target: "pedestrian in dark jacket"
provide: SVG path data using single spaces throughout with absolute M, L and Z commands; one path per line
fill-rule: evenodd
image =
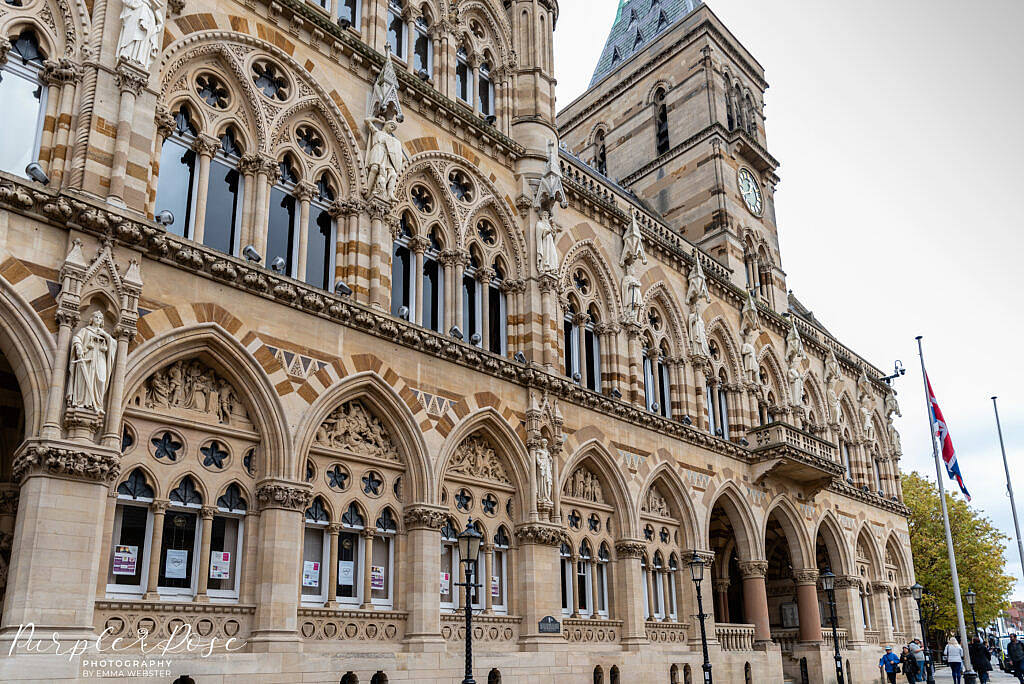
M 988 684 L 989 680 L 989 673 L 992 669 L 990 654 L 987 647 L 977 635 L 973 640 L 969 647 L 969 657 L 974 670 L 979 676 L 981 684 Z
M 919 672 L 919 667 L 918 662 L 907 646 L 904 646 L 900 658 L 901 673 L 905 674 L 908 684 L 915 684 L 917 681 L 917 676 Z
M 1024 643 L 1019 641 L 1016 634 L 1011 634 L 1009 643 L 1006 649 L 1006 656 L 1012 664 L 1013 672 L 1020 682 L 1024 683 Z

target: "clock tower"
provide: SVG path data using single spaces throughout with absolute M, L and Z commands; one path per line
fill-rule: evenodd
M 701 0 L 622 0 L 587 92 L 566 106 L 557 116 L 560 138 L 574 154 L 632 194 L 665 223 L 732 270 L 733 284 L 755 292 L 764 303 L 781 312 L 787 308 L 785 277 L 780 258 L 774 204 L 778 162 L 767 152 L 763 110 L 766 84 L 763 68 Z

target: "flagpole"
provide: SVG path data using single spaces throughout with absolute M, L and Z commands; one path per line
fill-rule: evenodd
M 917 336 L 926 403 L 929 419 L 929 427 L 937 478 L 941 508 L 955 601 L 959 628 L 964 656 L 965 675 L 972 675 L 967 681 L 973 681 L 973 669 L 967 656 L 969 644 L 961 596 L 959 580 L 945 496 L 944 481 L 936 439 L 935 430 L 935 422 L 922 349 L 921 336 Z
M 1024 542 L 1022 542 L 1020 527 L 1014 495 L 1008 465 L 997 405 L 997 396 L 991 397 L 995 414 L 996 422 L 1006 477 L 1007 489 L 1009 495 L 1016 534 L 1019 554 L 1022 566 L 1024 569 Z

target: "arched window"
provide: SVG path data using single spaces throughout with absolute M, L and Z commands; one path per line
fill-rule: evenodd
M 414 69 L 420 76 L 428 79 L 431 78 L 433 71 L 433 51 L 432 42 L 429 35 L 430 24 L 428 16 L 422 15 L 415 20 Z
M 653 412 L 660 412 L 661 408 L 656 394 L 655 377 L 656 356 L 657 352 L 651 349 L 649 339 L 643 347 L 642 352 L 643 378 L 644 382 L 645 402 L 647 410 Z
M 668 595 L 666 601 L 669 619 L 678 620 L 678 608 L 676 604 L 676 578 L 678 573 L 679 567 L 677 559 L 674 553 L 669 557 L 668 567 L 668 571 L 666 575 L 667 591 Z
M 295 255 L 300 215 L 299 204 L 295 194 L 295 187 L 299 180 L 296 166 L 290 156 L 286 155 L 279 163 L 279 176 L 270 193 L 270 207 L 267 231 L 267 249 L 266 264 L 286 276 L 292 276 L 295 271 Z
M 493 275 L 488 286 L 488 311 L 487 330 L 488 350 L 496 354 L 505 355 L 507 351 L 507 297 L 503 288 L 506 275 L 505 269 L 500 260 L 496 260 L 493 269 Z
M 198 565 L 196 553 L 200 546 L 200 529 L 198 512 L 204 500 L 191 477 L 185 476 L 169 494 L 170 505 L 163 517 L 163 528 L 160 537 L 160 558 L 157 584 L 161 595 L 191 596 L 195 594 Z
M 720 436 L 726 440 L 730 439 L 730 427 L 728 400 L 728 392 L 726 388 L 728 382 L 723 368 L 720 372 L 717 387 L 717 409 L 718 413 L 716 425 L 716 429 L 721 431 Z
M 141 468 L 136 468 L 117 488 L 117 500 L 111 546 L 108 562 L 107 592 L 111 594 L 129 594 L 140 595 L 146 590 L 146 576 L 149 564 L 148 549 L 153 521 L 149 506 L 154 497 L 154 492 Z
M 397 532 L 397 522 L 393 512 L 390 508 L 384 508 L 375 524 L 376 533 L 372 541 L 372 550 L 369 555 L 370 581 L 371 598 L 373 605 L 385 608 L 393 608 L 393 586 L 395 539 Z
M 845 477 L 848 481 L 852 478 L 849 445 L 849 432 L 845 430 L 840 441 L 841 458 L 845 473 Z
M 388 684 L 388 679 L 385 673 L 378 671 L 372 676 L 370 684 Z
M 600 339 L 596 332 L 596 326 L 599 321 L 597 310 L 592 306 L 584 324 L 583 334 L 584 344 L 584 366 L 586 371 L 584 383 L 587 388 L 593 391 L 601 391 L 602 386 L 601 377 L 600 350 Z
M 595 144 L 597 148 L 596 152 L 595 161 L 597 171 L 603 175 L 607 175 L 607 161 L 606 138 L 605 132 L 602 130 L 597 133 L 595 137 Z
M 328 528 L 330 517 L 322 497 L 316 497 L 305 513 L 305 524 L 301 576 L 301 601 L 308 604 L 323 605 L 327 600 L 327 588 L 324 573 L 324 561 L 330 557 Z
M 508 602 L 507 597 L 507 565 L 510 543 L 510 539 L 507 531 L 504 526 L 500 526 L 493 539 L 493 563 L 491 572 L 492 576 L 491 580 L 492 608 L 496 613 L 502 614 L 507 613 Z
M 410 241 L 412 237 L 412 219 L 406 211 L 399 217 L 399 234 L 393 245 L 391 284 L 391 314 L 410 320 L 415 320 L 415 293 L 414 262 L 412 253 L 410 249 Z
M 584 539 L 579 546 L 578 557 L 576 564 L 576 583 L 578 607 L 580 615 L 584 617 L 589 617 L 593 615 L 592 596 L 592 583 L 591 566 L 592 556 L 590 544 Z
M 876 449 L 872 456 L 874 478 L 877 492 L 879 496 L 885 496 L 881 460 Z
M 401 0 L 388 0 L 388 20 L 387 38 L 391 51 L 397 58 L 405 59 L 405 25 L 403 17 L 403 6 Z
M 745 97 L 746 125 L 746 129 L 748 134 L 756 137 L 757 131 L 756 117 L 755 115 L 756 111 L 754 103 L 751 95 L 748 92 Z
M 494 105 L 494 86 L 491 77 L 489 63 L 485 62 L 479 66 L 478 91 L 478 110 L 485 116 L 491 116 L 495 114 Z
M 670 684 L 680 684 L 679 679 L 678 671 L 678 667 L 675 663 L 670 668 Z
M 0 68 L 0 102 L 4 102 L 0 118 L 0 170 L 24 177 L 26 166 L 38 158 L 46 107 L 47 89 L 43 87 L 41 77 L 45 56 L 42 52 L 35 32 L 25 28 L 17 37 L 11 36 L 11 48 L 6 61 Z
M 664 88 L 659 88 L 654 95 L 655 115 L 656 141 L 657 154 L 660 156 L 668 152 L 670 147 L 668 121 L 666 99 L 666 94 Z
M 207 589 L 209 597 L 238 599 L 240 576 L 237 563 L 241 559 L 244 521 L 247 510 L 247 504 L 239 484 L 231 483 L 217 500 L 217 512 L 212 519 L 210 539 L 202 542 L 209 543 L 210 551 L 209 570 L 199 569 L 208 574 Z
M 187 107 L 183 105 L 174 113 L 175 129 L 163 142 L 159 167 L 159 179 L 154 212 L 171 211 L 175 221 L 167 227 L 168 231 L 186 238 L 191 237 L 195 187 L 197 179 L 197 155 L 192 147 L 198 131 L 192 121 Z
M 482 287 L 478 278 L 481 265 L 479 252 L 474 245 L 470 250 L 470 260 L 464 269 L 462 286 L 463 290 L 462 295 L 462 318 L 465 328 L 464 333 L 468 342 L 476 346 L 482 346 L 482 320 L 481 311 Z
M 610 549 L 607 543 L 602 542 L 599 549 L 595 567 L 595 582 L 597 586 L 597 593 L 596 608 L 598 616 L 607 618 L 609 614 L 609 575 Z
M 593 671 L 593 684 L 604 684 L 604 679 L 603 670 L 600 665 L 596 665 Z
M 357 675 L 350 671 L 342 677 L 340 684 L 358 684 L 359 680 Z
M 620 677 L 619 668 L 615 665 L 613 665 L 610 671 L 609 676 L 609 684 L 620 684 Z
M 487 684 L 501 684 L 501 675 L 500 671 L 496 668 L 492 668 L 489 672 L 488 677 Z
M 422 326 L 440 332 L 443 326 L 444 312 L 444 270 L 440 263 L 440 253 L 443 247 L 438 234 L 438 230 L 435 226 L 428 234 L 428 244 L 424 253 L 422 289 L 423 287 L 423 301 Z
M 456 93 L 459 99 L 468 104 L 472 105 L 471 71 L 469 67 L 469 63 L 467 51 L 464 47 L 460 46 L 457 51 L 456 56 Z
M 736 123 L 735 104 L 733 98 L 732 90 L 730 86 L 728 73 L 725 76 L 725 98 L 727 118 L 727 126 L 728 130 L 734 130 Z
M 337 17 L 343 28 L 354 27 L 358 32 L 360 23 L 360 11 L 361 9 L 359 0 L 337 0 Z
M 561 602 L 562 614 L 568 616 L 572 614 L 572 600 L 573 594 L 572 583 L 574 578 L 574 574 L 571 557 L 572 553 L 571 549 L 567 544 L 563 542 L 560 547 L 560 572 Z
M 205 203 L 205 217 L 203 221 L 203 244 L 224 253 L 237 254 L 240 248 L 238 244 L 241 223 L 243 188 L 243 180 L 238 170 L 242 150 L 232 129 L 228 129 L 221 137 L 219 147 L 210 163 Z
M 565 354 L 565 373 L 576 382 L 593 391 L 601 391 L 600 339 L 596 332 L 597 318 L 597 310 L 592 306 L 588 314 L 580 315 L 572 304 L 567 308 L 563 324 L 563 339 Z
M 310 285 L 323 289 L 331 289 L 333 284 L 336 235 L 335 221 L 331 215 L 331 206 L 335 200 L 335 192 L 327 174 L 323 173 L 317 181 L 310 205 L 307 233 L 305 280 Z
M 570 303 L 566 310 L 563 322 L 564 369 L 567 376 L 578 382 L 582 378 L 579 348 L 580 329 L 578 323 L 579 315 L 574 305 Z
M 441 609 L 455 610 L 459 602 L 458 587 L 454 587 L 454 583 L 459 581 L 458 562 L 457 537 L 459 532 L 454 521 L 450 518 L 441 529 L 440 597 Z
M 338 570 L 336 588 L 336 597 L 339 604 L 357 605 L 361 604 L 363 583 L 360 579 L 363 573 L 363 550 L 364 538 L 361 534 L 365 527 L 365 520 L 358 506 L 353 501 L 343 514 L 341 520 L 341 527 L 338 537 Z

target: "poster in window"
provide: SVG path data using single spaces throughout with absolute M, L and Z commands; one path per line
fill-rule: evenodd
M 338 570 L 338 584 L 344 586 L 354 586 L 354 561 L 348 560 L 340 560 Z
M 303 568 L 303 586 L 314 587 L 319 586 L 320 567 L 320 563 L 316 561 L 304 561 Z
M 500 593 L 499 576 L 491 576 L 491 598 L 500 598 Z
M 783 625 L 784 628 L 795 628 L 799 626 L 798 609 L 798 605 L 792 601 L 787 603 L 783 603 L 780 608 Z
M 440 594 L 450 594 L 450 574 L 446 572 L 440 572 Z
M 230 579 L 230 552 L 224 551 L 211 552 L 210 565 L 210 579 Z
M 113 561 L 113 575 L 135 575 L 137 567 L 138 546 L 118 545 L 115 549 Z
M 165 578 L 171 578 L 182 579 L 186 577 L 187 573 L 188 557 L 188 549 L 167 549 L 165 563 Z
M 384 572 L 385 570 L 383 566 L 371 566 L 371 590 L 376 591 L 384 590 Z

